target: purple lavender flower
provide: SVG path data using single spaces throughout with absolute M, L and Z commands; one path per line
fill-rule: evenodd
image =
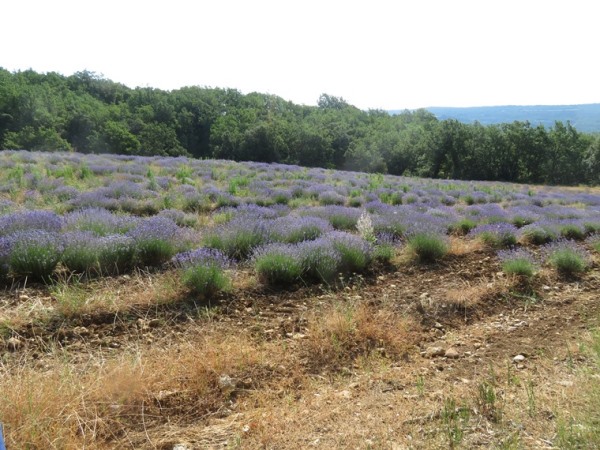
M 332 205 L 324 207 L 326 206 L 303 208 L 296 211 L 300 215 L 319 217 L 328 220 L 335 229 L 342 230 L 354 230 L 361 213 L 359 209 L 335 205 Z
M 100 273 L 109 275 L 116 274 L 121 274 L 128 271 L 133 267 L 136 250 L 135 241 L 131 237 L 124 235 L 115 234 L 103 236 L 97 238 L 98 257 L 98 269 Z
M 518 230 L 514 225 L 503 222 L 480 225 L 471 230 L 467 236 L 471 238 L 479 238 L 485 243 L 494 247 L 507 247 L 515 245 L 517 241 Z
M 536 208 L 529 206 L 518 206 L 509 208 L 508 213 L 511 217 L 511 222 L 519 228 L 529 225 L 539 220 L 541 216 L 537 213 Z
M 174 254 L 188 244 L 186 241 L 187 235 L 183 229 L 179 227 L 176 223 L 165 217 L 155 216 L 141 221 L 132 229 L 127 234 L 135 241 L 136 252 L 141 264 L 148 266 L 158 266 L 171 259 Z
M 186 268 L 195 265 L 215 265 L 223 269 L 230 267 L 233 263 L 233 261 L 223 253 L 216 249 L 204 247 L 176 254 L 171 261 L 174 266 L 182 268 Z
M 302 242 L 297 244 L 306 278 L 322 281 L 331 281 L 338 272 L 343 259 L 340 254 L 336 249 L 332 240 L 327 237 L 322 237 L 315 240 Z
M 520 275 L 530 277 L 534 274 L 537 268 L 538 264 L 533 254 L 527 250 L 522 248 L 510 248 L 512 249 L 498 251 L 497 255 L 502 265 L 503 271 L 510 274 Z
M 345 197 L 332 190 L 326 190 L 318 194 L 318 200 L 321 205 L 343 205 L 345 202 Z
M 56 232 L 52 232 L 39 229 L 29 229 L 31 230 L 17 231 L 9 236 L 11 250 L 9 262 L 12 272 L 18 275 L 30 277 L 36 279 L 44 279 L 52 274 L 57 265 L 60 260 L 64 246 L 61 236 Z
M 340 265 L 338 269 L 343 272 L 358 272 L 363 270 L 370 264 L 373 254 L 373 246 L 362 237 L 345 232 L 336 231 L 328 234 L 327 237 L 333 243 L 333 247 L 339 252 L 341 258 Z
M 542 253 L 545 257 L 545 261 L 555 268 L 561 273 L 565 275 L 573 275 L 584 272 L 590 264 L 591 258 L 588 252 L 583 248 L 578 245 L 575 241 L 563 239 L 559 239 L 542 247 Z
M 9 263 L 11 251 L 12 244 L 10 240 L 4 237 L 0 237 L 0 281 L 5 279 L 9 272 Z
M 64 247 L 61 257 L 61 261 L 68 270 L 76 272 L 89 272 L 92 270 L 97 269 L 99 249 L 98 243 L 99 243 L 97 235 L 89 231 L 69 231 L 62 235 Z
M 271 238 L 270 221 L 245 215 L 234 218 L 224 225 L 209 231 L 204 238 L 204 245 L 211 248 L 215 248 L 222 251 L 230 257 L 238 259 L 244 259 L 248 257 L 254 249 L 269 242 Z
M 14 232 L 30 230 L 42 230 L 50 232 L 57 232 L 63 227 L 63 219 L 54 212 L 42 210 L 30 210 L 17 212 L 6 215 L 0 217 L 0 235 L 6 236 Z
M 279 285 L 288 285 L 297 281 L 301 278 L 304 272 L 304 259 L 302 253 L 298 244 L 289 244 L 273 243 L 256 249 L 253 254 L 252 259 L 254 263 L 255 269 L 260 279 L 268 284 Z
M 108 197 L 100 190 L 93 190 L 95 191 L 84 192 L 73 198 L 67 202 L 67 206 L 70 210 L 74 210 L 88 208 L 103 208 L 107 210 L 115 211 L 119 209 L 119 203 L 117 199 Z
M 62 201 L 66 201 L 74 198 L 79 194 L 79 190 L 71 186 L 60 186 L 53 190 L 52 193 L 58 200 Z
M 72 212 L 68 214 L 64 217 L 65 226 L 63 227 L 68 231 L 90 231 L 99 236 L 114 234 L 121 234 L 125 233 L 137 225 L 140 219 L 129 215 L 115 214 L 103 208 L 97 208 L 91 207 Z
M 302 217 L 290 216 L 286 216 L 275 219 L 270 226 L 270 233 L 273 240 L 288 243 L 295 243 L 307 240 L 315 239 L 323 234 L 333 230 L 333 228 L 327 220 L 321 218 L 306 216 Z

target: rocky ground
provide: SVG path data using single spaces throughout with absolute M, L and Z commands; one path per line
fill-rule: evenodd
M 236 272 L 232 291 L 213 300 L 189 298 L 171 272 L 148 273 L 46 287 L 40 285 L 14 286 L 1 293 L 2 361 L 0 419 L 4 423 L 8 448 L 158 448 L 163 449 L 236 448 L 560 448 L 569 442 L 586 399 L 581 396 L 587 374 L 598 372 L 590 353 L 592 331 L 599 322 L 600 276 L 598 262 L 581 278 L 563 278 L 545 267 L 531 282 L 503 275 L 493 251 L 455 241 L 451 254 L 435 265 L 417 265 L 401 254 L 391 267 L 380 267 L 375 272 L 338 280 L 335 286 L 307 286 L 289 290 L 268 290 L 246 270 Z

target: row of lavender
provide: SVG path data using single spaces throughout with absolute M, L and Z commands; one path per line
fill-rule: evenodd
M 3 192 L 0 202 L 0 273 L 16 276 L 48 277 L 59 267 L 75 272 L 120 273 L 139 266 L 159 266 L 171 260 L 174 255 L 201 247 L 216 249 L 196 251 L 197 258 L 185 257 L 186 267 L 202 265 L 222 268 L 224 260 L 252 261 L 261 277 L 268 282 L 287 282 L 300 279 L 326 280 L 339 272 L 364 270 L 373 260 L 390 258 L 392 246 L 405 240 L 422 260 L 431 260 L 444 253 L 449 233 L 478 238 L 495 247 L 506 247 L 520 243 L 539 245 L 565 238 L 581 241 L 590 235 L 593 242 L 600 227 L 600 196 L 584 192 L 553 189 L 531 189 L 517 185 L 426 180 L 302 168 L 293 166 L 189 160 L 184 158 L 150 158 L 94 155 L 0 152 L 0 162 Z
M 340 205 L 358 208 L 377 202 L 392 205 L 421 205 L 431 208 L 442 206 L 455 207 L 493 203 L 505 206 L 520 206 L 577 205 L 575 216 L 593 207 L 596 212 L 600 201 L 599 196 L 588 193 L 539 188 L 533 189 L 523 186 L 497 183 L 433 180 L 379 175 L 262 163 L 237 163 L 229 161 L 109 155 L 85 155 L 74 153 L 41 153 L 21 151 L 0 151 L 0 211 L 14 210 L 24 206 L 30 209 L 53 209 L 60 213 L 87 207 L 100 207 L 113 211 L 127 212 L 137 215 L 151 215 L 165 209 L 176 209 L 194 213 L 210 211 L 217 207 L 255 204 L 260 206 L 287 205 L 291 207 Z M 558 215 L 569 214 L 562 211 Z

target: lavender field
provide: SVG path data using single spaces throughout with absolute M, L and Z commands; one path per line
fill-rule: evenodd
M 178 158 L 14 151 L 0 151 L 0 363 L 0 416 L 9 448 L 441 448 L 592 448 L 600 439 L 593 425 L 600 407 L 600 383 L 597 379 L 600 305 L 600 192 L 594 187 L 569 188 L 489 182 L 422 179 L 271 164 Z
M 373 264 L 389 261 L 398 248 L 409 246 L 420 261 L 442 258 L 449 235 L 478 240 L 497 249 L 546 245 L 562 239 L 582 253 L 597 246 L 600 223 L 600 196 L 592 191 L 496 183 L 408 178 L 270 164 L 172 158 L 7 151 L 0 153 L 0 252 L 1 274 L 6 284 L 27 278 L 48 281 L 59 272 L 99 275 L 123 274 L 136 268 L 169 266 L 182 253 L 203 248 L 214 249 L 233 271 L 238 264 L 255 266 L 264 282 L 275 283 L 331 281 L 338 273 L 366 271 Z

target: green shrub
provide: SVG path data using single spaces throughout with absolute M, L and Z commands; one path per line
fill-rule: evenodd
M 560 273 L 564 275 L 576 275 L 585 272 L 589 265 L 589 255 L 573 241 L 561 240 L 545 245 L 544 252 L 546 256 L 546 261 Z
M 303 271 L 303 267 L 300 259 L 294 251 L 294 246 L 286 245 L 279 245 L 275 244 L 264 248 L 254 257 L 255 263 L 255 269 L 260 279 L 268 284 L 277 285 L 283 285 L 293 283 L 297 281 L 301 278 Z
M 29 231 L 18 232 L 11 236 L 12 246 L 9 262 L 10 269 L 17 275 L 26 276 L 35 279 L 47 279 L 54 271 L 57 265 L 60 260 L 63 248 L 61 239 L 58 234 L 41 230 L 27 230 Z
M 183 283 L 194 293 L 205 296 L 210 296 L 228 289 L 230 285 L 230 281 L 223 269 L 216 264 L 210 264 L 206 265 L 200 264 L 190 266 L 183 271 L 182 278 Z
M 468 218 L 464 218 L 452 225 L 452 230 L 456 233 L 461 235 L 465 235 L 469 233 L 472 229 L 476 227 L 476 222 Z
M 87 232 L 73 232 L 65 235 L 65 247 L 61 257 L 61 262 L 69 271 L 81 273 L 88 273 L 98 268 L 98 239 L 93 233 Z
M 447 240 L 444 236 L 432 233 L 422 232 L 417 232 L 410 235 L 407 240 L 409 248 L 414 252 L 420 262 L 433 262 L 443 257 L 448 253 L 449 247 Z
M 498 256 L 502 264 L 502 269 L 505 273 L 528 277 L 533 276 L 536 270 L 536 264 L 532 254 L 522 249 L 511 249 L 511 250 L 498 251 Z
M 382 244 L 378 244 L 374 246 L 373 250 L 373 254 L 372 256 L 375 261 L 382 263 L 389 263 L 393 258 L 395 254 L 395 247 L 391 244 L 384 243 Z
M 550 242 L 558 237 L 555 232 L 547 228 L 541 227 L 535 224 L 531 224 L 526 226 L 521 229 L 521 234 L 523 242 L 535 245 L 542 245 Z
M 163 264 L 172 258 L 177 252 L 177 247 L 169 240 L 157 237 L 150 237 L 146 239 L 140 239 L 136 241 L 136 261 L 138 265 L 142 266 L 157 267 Z

